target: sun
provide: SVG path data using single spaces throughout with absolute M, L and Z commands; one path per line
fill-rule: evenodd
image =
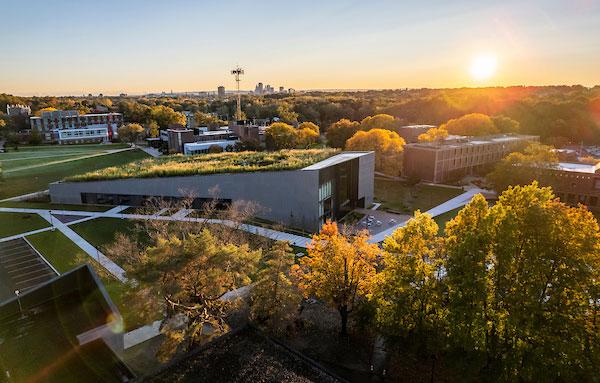
M 488 53 L 490 54 L 481 54 L 474 57 L 471 62 L 470 69 L 470 73 L 473 79 L 479 81 L 486 80 L 490 78 L 496 73 L 497 67 L 497 58 L 495 54 Z

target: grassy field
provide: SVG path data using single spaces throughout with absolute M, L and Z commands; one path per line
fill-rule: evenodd
M 85 173 L 113 166 L 121 166 L 133 161 L 143 159 L 149 157 L 146 153 L 140 150 L 132 150 L 96 157 L 82 159 L 73 161 L 21 170 L 4 174 L 3 178 L 0 182 L 0 199 L 6 198 L 47 189 L 49 183 L 61 180 L 69 176 Z M 12 153 L 0 154 L 0 159 L 4 156 Z M 40 147 L 43 152 L 46 147 Z
M 375 178 L 375 200 L 382 203 L 382 209 L 404 214 L 411 214 L 418 209 L 424 212 L 452 198 L 462 194 L 462 190 L 458 189 L 437 186 L 423 185 L 410 186 L 402 182 Z
M 0 238 L 14 235 L 43 228 L 50 226 L 48 222 L 37 214 L 16 213 L 0 212 Z
M 451 210 L 438 216 L 434 217 L 435 222 L 438 224 L 439 228 L 439 233 L 441 236 L 444 232 L 445 227 L 447 223 L 455 217 L 463 207 L 452 210 Z
M 105 246 L 113 242 L 117 231 L 126 234 L 132 234 L 135 224 L 134 220 L 111 218 L 98 218 L 96 219 L 72 225 L 70 227 L 93 246 L 101 249 Z
M 59 231 L 49 231 L 29 236 L 27 238 L 36 249 L 61 273 L 68 271 L 77 266 L 85 263 L 89 263 L 100 277 L 107 291 L 123 316 L 127 330 L 136 328 L 145 325 L 145 321 L 140 320 L 130 309 L 126 285 L 117 280 L 109 274 L 98 264 L 76 245 Z

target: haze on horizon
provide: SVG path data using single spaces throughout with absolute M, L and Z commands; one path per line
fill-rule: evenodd
M 3 18 L 0 28 L 0 91 L 17 95 L 52 95 L 105 94 L 213 90 L 220 84 L 232 90 L 235 84 L 229 72 L 237 63 L 246 69 L 242 89 L 252 89 L 257 82 L 300 89 L 360 89 L 571 84 L 600 85 L 600 0 L 468 1 L 391 1 L 256 1 L 236 0 L 224 2 L 135 0 L 121 1 L 29 1 L 25 3 L 0 0 Z

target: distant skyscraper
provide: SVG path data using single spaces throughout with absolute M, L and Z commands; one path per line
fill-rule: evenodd
M 218 86 L 217 90 L 217 94 L 219 98 L 224 98 L 225 96 L 225 87 L 223 86 Z
M 285 88 L 282 86 L 280 86 L 279 89 L 279 93 L 283 93 L 285 92 Z
M 255 94 L 260 95 L 262 95 L 264 92 L 264 87 L 262 82 L 260 82 L 256 85 L 255 90 Z

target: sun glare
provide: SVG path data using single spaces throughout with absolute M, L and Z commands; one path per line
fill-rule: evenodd
M 496 73 L 497 65 L 497 57 L 493 54 L 483 54 L 474 57 L 471 62 L 470 69 L 470 73 L 473 79 L 480 81 L 489 79 L 491 77 Z

